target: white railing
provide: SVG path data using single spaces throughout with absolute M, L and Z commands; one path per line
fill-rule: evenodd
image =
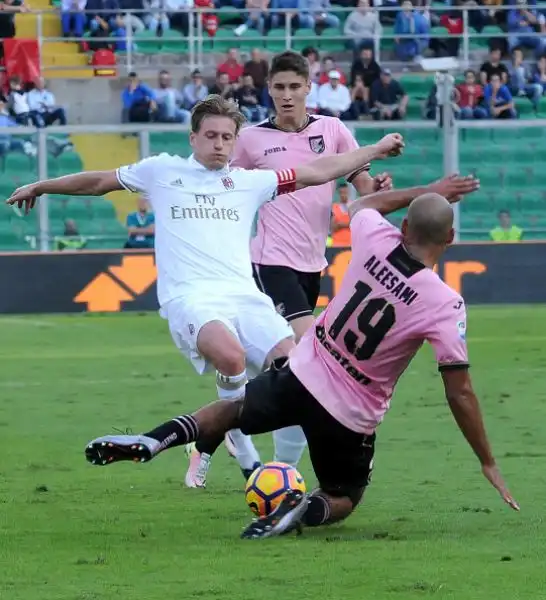
M 459 132 L 470 129 L 501 131 L 531 128 L 536 132 L 546 131 L 546 120 L 466 121 L 456 121 L 448 115 L 443 119 L 444 127 L 440 128 L 434 121 L 382 122 L 362 122 L 346 123 L 355 134 L 359 130 L 370 131 L 366 138 L 366 143 L 372 143 L 387 130 L 399 130 L 408 137 L 408 152 L 417 146 L 421 149 L 430 150 L 430 135 L 424 137 L 422 144 L 415 132 L 436 131 L 438 135 L 434 136 L 439 146 L 434 150 L 442 152 L 443 162 L 438 173 L 434 172 L 433 177 L 459 172 L 460 158 Z M 135 161 L 139 159 L 164 150 L 164 147 L 155 147 L 150 137 L 156 133 L 179 133 L 187 137 L 188 131 L 187 126 L 171 124 L 167 125 L 149 124 L 127 124 L 123 125 L 50 127 L 38 130 L 30 127 L 0 128 L 0 141 L 7 136 L 17 138 L 22 135 L 27 140 L 33 142 L 37 152 L 36 158 L 28 154 L 28 163 L 19 163 L 19 169 L 24 168 L 26 178 L 34 180 L 42 180 L 54 175 L 59 175 L 59 168 L 53 173 L 49 173 L 49 165 L 53 164 L 48 158 L 48 136 L 63 134 L 121 134 L 135 133 L 139 137 L 139 146 L 138 155 L 134 156 Z M 61 202 L 57 199 L 50 200 L 45 196 L 39 202 L 37 231 L 23 231 L 29 240 L 37 238 L 39 248 L 43 251 L 49 250 L 54 236 L 50 221 L 50 202 Z M 3 191 L 9 193 L 6 189 L 10 177 L 14 178 L 21 175 L 11 168 L 5 156 L 0 158 L 4 171 L 0 174 Z M 539 142 L 537 149 L 537 165 L 546 153 L 546 134 Z M 499 180 L 488 189 L 482 185 L 482 192 L 489 193 L 499 192 Z M 16 211 L 15 224 L 28 224 L 22 214 Z M 393 168 L 395 185 L 401 186 L 396 180 L 396 165 L 394 161 L 390 164 L 385 164 L 382 168 Z M 185 155 L 182 138 L 175 149 Z M 456 231 L 460 234 L 459 214 L 457 209 Z M 13 187 L 28 181 L 13 181 Z M 412 185 L 429 183 L 429 181 L 415 181 Z M 111 168 L 117 168 L 119 164 L 112 164 Z M 546 232 L 539 228 L 533 231 Z M 475 165 L 479 171 L 481 165 Z M 95 238 L 86 236 L 90 240 Z M 403 173 L 399 172 L 401 178 Z
M 419 37 L 429 39 L 462 39 L 459 57 L 464 68 L 470 64 L 470 44 L 472 40 L 495 38 L 506 39 L 512 34 L 500 30 L 492 35 L 488 33 L 478 33 L 470 27 L 470 16 L 471 12 L 490 13 L 490 7 L 464 5 L 464 7 L 428 7 L 427 12 L 434 18 L 446 13 L 460 12 L 463 20 L 463 30 L 462 34 L 450 35 L 447 30 Z M 214 44 L 215 37 L 209 37 L 203 29 L 201 15 L 209 13 L 214 14 L 231 14 L 242 21 L 247 11 L 234 8 L 224 8 L 219 10 L 213 9 L 203 9 L 187 11 L 189 23 L 188 34 L 185 38 L 188 48 L 187 55 L 190 68 L 201 67 L 203 63 L 204 46 L 210 43 Z M 128 73 L 134 66 L 134 55 L 138 50 L 139 38 L 134 36 L 131 27 L 127 28 L 125 38 L 114 37 L 70 38 L 44 36 L 43 16 L 49 13 L 61 14 L 57 9 L 49 11 L 36 11 L 37 18 L 36 37 L 43 56 L 44 43 L 60 41 L 87 42 L 106 42 L 112 44 L 122 42 L 126 45 L 125 64 Z M 283 30 L 273 29 L 265 37 L 256 32 L 255 38 L 257 46 L 264 46 L 264 42 L 273 39 L 281 41 L 287 49 L 293 48 L 294 40 L 291 30 L 291 19 L 289 15 Z M 416 39 L 414 34 L 395 34 L 383 28 L 382 34 L 374 39 L 376 55 L 382 61 L 385 57 L 383 53 L 385 40 Z M 327 29 L 323 36 L 340 41 L 340 50 L 348 39 L 343 33 L 342 29 Z M 180 35 L 168 29 L 160 39 L 164 42 L 175 42 L 183 40 Z M 309 37 L 298 36 L 298 40 L 308 42 L 311 47 L 317 43 L 318 36 L 309 28 Z M 242 39 L 234 34 L 232 38 L 222 37 L 222 45 L 230 41 L 234 47 L 240 47 Z M 338 14 L 351 12 L 355 9 L 332 6 L 331 12 Z M 494 6 L 494 12 L 500 12 L 517 8 L 516 6 Z M 380 13 L 395 14 L 392 8 L 379 7 L 374 10 Z M 544 37 L 545 33 L 526 33 L 524 37 Z M 285 13 L 283 9 L 270 9 L 268 14 Z M 69 67 L 47 66 L 47 70 L 65 69 Z M 147 11 L 132 11 L 136 16 Z M 419 7 L 416 12 L 423 11 Z M 282 30 L 282 35 L 277 34 Z

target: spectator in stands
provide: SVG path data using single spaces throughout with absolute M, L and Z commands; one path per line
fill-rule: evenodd
M 61 5 L 61 23 L 63 35 L 65 37 L 73 37 L 82 38 L 84 34 L 86 23 L 86 16 L 84 11 L 86 8 L 87 0 L 62 0 Z
M 16 76 L 12 76 L 9 81 L 9 85 L 8 106 L 10 113 L 18 124 L 26 126 L 37 126 L 36 122 L 32 119 L 28 102 L 28 95 L 24 88 L 20 77 Z
M 205 99 L 209 93 L 207 86 L 204 83 L 202 75 L 200 71 L 196 69 L 191 73 L 192 81 L 184 86 L 183 91 L 184 105 L 186 109 L 190 110 L 200 101 Z
M 349 211 L 350 197 L 348 184 L 344 182 L 339 184 L 338 189 L 338 202 L 333 203 L 332 208 L 332 212 L 330 228 L 330 234 L 332 241 L 331 246 L 338 247 L 344 247 L 351 248 L 350 222 Z
M 131 29 L 132 32 L 143 32 L 146 28 L 144 21 L 144 8 L 145 10 L 144 0 L 119 0 L 120 8 L 122 15 L 123 25 L 126 30 Z M 141 11 L 135 13 L 131 11 Z
M 332 70 L 329 74 L 329 82 L 324 84 L 319 87 L 318 98 L 319 113 L 325 115 L 338 117 L 343 120 L 349 120 L 354 119 L 350 110 L 351 106 L 351 96 L 348 88 L 340 82 L 341 76 L 340 72 L 336 70 Z
M 450 56 L 457 57 L 462 39 L 458 36 L 462 35 L 464 30 L 464 23 L 461 9 L 455 8 L 448 12 L 442 13 L 439 19 L 439 24 L 445 28 L 449 35 L 445 38 L 435 38 L 430 40 L 429 46 L 434 52 L 436 57 L 443 57 Z
M 351 111 L 353 119 L 358 120 L 365 116 L 369 113 L 368 105 L 369 97 L 369 89 L 364 85 L 364 81 L 362 75 L 357 75 L 350 90 L 351 94 Z
M 454 100 L 457 105 L 457 110 L 459 118 L 467 120 L 470 119 L 482 119 L 488 116 L 487 110 L 481 104 L 484 94 L 483 86 L 476 82 L 476 75 L 473 70 L 469 69 L 465 72 L 465 79 L 464 83 L 458 84 L 454 90 Z
M 489 118 L 506 119 L 517 118 L 512 95 L 507 85 L 503 84 L 499 75 L 495 74 L 491 76 L 490 82 L 484 87 L 484 99 Z
M 17 13 L 25 13 L 30 11 L 30 8 L 21 0 L 3 0 L 0 4 L 0 60 L 4 55 L 4 50 L 2 40 L 14 38 L 16 34 L 15 21 L 15 17 Z
M 546 94 L 546 56 L 542 56 L 537 62 L 535 66 L 532 79 L 533 83 L 541 85 L 544 94 Z
M 370 48 L 363 48 L 360 53 L 360 57 L 352 63 L 350 77 L 351 85 L 354 85 L 357 76 L 361 76 L 366 92 L 366 102 L 369 98 L 369 90 L 374 82 L 379 79 L 381 71 L 380 67 L 375 60 L 373 50 Z
M 531 82 L 531 71 L 523 62 L 523 52 L 518 48 L 514 48 L 512 52 L 512 61 L 508 68 L 509 72 L 509 79 L 508 86 L 511 93 L 515 96 L 521 97 L 526 96 L 531 102 L 534 111 L 538 113 L 538 108 L 542 93 L 542 85 Z
M 318 83 L 320 77 L 321 71 L 321 67 L 318 50 L 312 47 L 307 47 L 302 50 L 302 55 L 307 59 L 309 63 L 310 73 L 310 80 Z
M 504 243 L 509 242 L 513 243 L 521 241 L 524 233 L 522 229 L 514 225 L 512 225 L 510 212 L 507 210 L 501 210 L 498 215 L 499 225 L 490 231 L 490 236 L 493 241 L 499 243 Z
M 157 111 L 155 117 L 158 122 L 167 123 L 185 123 L 189 122 L 191 116 L 189 111 L 184 108 L 184 97 L 180 91 L 172 86 L 172 78 L 168 70 L 163 70 L 159 72 L 158 83 L 158 87 L 154 91 L 154 96 L 157 107 Z
M 397 14 L 394 27 L 394 32 L 395 36 L 409 36 L 403 38 L 399 37 L 395 37 L 395 51 L 398 58 L 403 61 L 414 60 L 419 60 L 422 53 L 428 44 L 428 37 L 430 33 L 430 26 L 427 21 L 420 12 L 413 10 L 413 6 L 411 0 L 405 0 L 402 4 L 402 8 Z
M 155 95 L 152 89 L 148 86 L 140 82 L 137 73 L 131 72 L 128 77 L 128 82 L 121 95 L 123 108 L 122 117 L 122 122 L 148 122 L 152 119 L 152 115 L 157 111 L 157 105 Z
M 243 74 L 244 68 L 239 59 L 239 54 L 237 48 L 232 48 L 228 50 L 226 61 L 217 67 L 217 74 L 224 73 L 228 75 L 228 82 L 235 85 L 239 84 Z
M 502 83 L 506 84 L 508 81 L 509 75 L 507 67 L 501 62 L 501 49 L 494 47 L 490 49 L 489 60 L 483 63 L 480 68 L 480 81 L 483 86 L 490 82 L 492 75 L 498 75 L 501 79 Z
M 162 0 L 144 0 L 145 7 L 150 11 L 143 16 L 144 23 L 149 30 L 154 31 L 159 35 L 162 35 L 170 29 L 171 25 L 169 17 L 165 11 L 166 9 L 166 3 Z
M 263 35 L 267 34 L 271 28 L 271 15 L 268 10 L 269 6 L 269 0 L 246 0 L 246 8 L 247 10 L 245 23 L 235 28 L 234 33 L 237 36 L 241 36 L 249 29 L 256 29 Z
M 306 98 L 306 108 L 307 112 L 312 113 L 316 113 L 318 110 L 318 97 L 319 87 L 316 82 L 312 81 L 311 84 L 311 88 L 309 93 Z
M 399 120 L 404 118 L 407 110 L 407 106 L 409 98 L 402 87 L 399 82 L 393 79 L 390 69 L 382 69 L 380 78 L 373 83 L 370 89 L 370 110 L 375 120 Z
M 159 0 L 159 6 L 166 10 L 169 21 L 172 28 L 179 31 L 186 37 L 189 35 L 190 23 L 190 11 L 194 6 L 193 0 Z
M 298 0 L 271 0 L 270 9 L 276 9 L 284 11 L 282 12 L 272 12 L 272 28 L 285 27 L 288 19 L 290 22 L 290 27 L 292 34 L 301 27 L 298 11 Z
M 344 85 L 347 83 L 345 74 L 338 68 L 334 60 L 331 56 L 325 56 L 322 61 L 322 66 L 320 76 L 318 82 L 319 86 L 327 83 L 331 80 L 329 75 L 331 71 L 336 71 L 340 73 L 340 82 Z
M 254 123 L 263 121 L 267 116 L 267 108 L 261 105 L 261 96 L 259 91 L 255 86 L 251 75 L 243 75 L 243 79 L 241 87 L 236 91 L 235 96 L 241 111 L 249 123 Z
M 350 13 L 344 25 L 344 34 L 347 39 L 345 44 L 348 48 L 353 50 L 356 59 L 359 55 L 360 51 L 364 48 L 374 48 L 374 39 L 379 39 L 382 34 L 382 26 L 379 20 L 379 16 L 376 10 L 370 7 L 370 0 L 359 0 L 357 9 Z
M 515 3 L 519 8 L 509 10 L 507 19 L 509 36 L 508 41 L 509 50 L 511 51 L 517 47 L 529 48 L 534 50 L 539 57 L 546 49 L 546 39 L 543 34 L 546 33 L 546 20 L 543 14 L 539 15 L 536 10 L 529 7 L 526 0 L 516 0 Z
M 126 31 L 124 27 L 120 6 L 118 0 L 87 0 L 86 6 L 88 21 L 88 28 L 94 37 L 118 37 L 123 40 L 126 36 Z M 122 41 L 116 44 L 118 49 L 123 49 L 124 42 Z
M 267 85 L 267 81 L 269 66 L 267 60 L 264 59 L 261 52 L 258 48 L 254 48 L 251 52 L 251 59 L 244 64 L 243 75 L 249 75 L 252 77 L 253 85 L 258 91 L 261 99 L 263 95 L 263 92 Z
M 216 94 L 220 95 L 226 99 L 234 99 L 234 95 L 236 90 L 236 85 L 229 82 L 229 75 L 226 73 L 217 73 L 215 85 L 210 89 L 210 94 Z
M 14 136 L 4 133 L 0 133 L 0 157 L 3 157 L 10 152 L 20 152 L 25 154 L 30 157 L 35 157 L 37 153 L 36 147 L 28 141 L 24 140 L 22 136 Z M 4 96 L 0 96 L 0 128 L 16 128 L 18 125 L 10 115 L 7 108 L 7 100 Z
M 300 23 L 303 28 L 314 28 L 316 35 L 321 35 L 326 28 L 339 28 L 340 22 L 338 17 L 330 12 L 332 8 L 329 0 L 299 0 L 298 7 L 300 14 Z
M 54 246 L 56 251 L 66 251 L 64 250 L 73 251 L 80 250 L 86 247 L 88 242 L 86 238 L 80 235 L 78 227 L 76 223 L 73 219 L 66 219 L 64 223 L 64 231 L 63 236 L 56 236 L 54 239 Z
M 126 220 L 126 224 L 129 236 L 124 248 L 134 249 L 143 248 L 153 248 L 155 239 L 155 218 L 153 213 L 149 211 L 148 203 L 146 199 L 142 196 L 138 198 L 137 211 L 129 214 Z
M 43 77 L 38 77 L 35 81 L 35 86 L 27 95 L 27 99 L 31 117 L 38 127 L 43 127 L 51 125 L 57 122 L 61 125 L 67 125 L 66 110 L 62 107 L 57 105 L 54 94 L 46 88 L 46 83 Z

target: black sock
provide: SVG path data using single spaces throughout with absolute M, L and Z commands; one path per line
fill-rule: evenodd
M 195 446 L 198 452 L 207 454 L 211 456 L 214 454 L 217 449 L 222 443 L 224 439 L 224 434 L 222 436 L 216 439 L 207 438 L 201 439 L 197 441 Z
M 161 443 L 160 452 L 168 448 L 187 444 L 196 440 L 199 436 L 199 428 L 195 419 L 190 415 L 183 415 L 173 419 L 144 434 L 147 437 L 153 438 Z
M 303 517 L 302 522 L 308 527 L 319 526 L 327 522 L 330 517 L 330 507 L 327 499 L 318 494 L 310 497 L 308 501 L 308 507 Z

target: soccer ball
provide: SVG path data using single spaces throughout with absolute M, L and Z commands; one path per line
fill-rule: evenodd
M 268 515 L 277 508 L 280 503 L 289 489 L 298 490 L 305 493 L 306 489 L 305 483 L 302 476 L 295 467 L 281 462 L 270 462 L 256 469 L 251 475 L 246 484 L 245 497 L 247 503 L 252 512 L 260 517 Z

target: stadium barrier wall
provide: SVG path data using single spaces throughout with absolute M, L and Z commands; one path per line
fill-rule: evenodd
M 93 312 L 147 311 L 157 310 L 155 261 L 153 253 L 136 251 L 84 252 L 0 254 L 0 314 L 37 314 Z M 546 262 L 546 243 L 523 242 L 518 244 L 459 244 L 450 248 L 438 266 L 438 273 L 449 285 L 462 294 L 468 304 L 493 304 L 546 303 L 546 279 L 543 275 Z M 350 248 L 328 248 L 327 255 L 329 265 L 324 274 L 319 305 L 323 307 L 338 289 L 350 258 Z

